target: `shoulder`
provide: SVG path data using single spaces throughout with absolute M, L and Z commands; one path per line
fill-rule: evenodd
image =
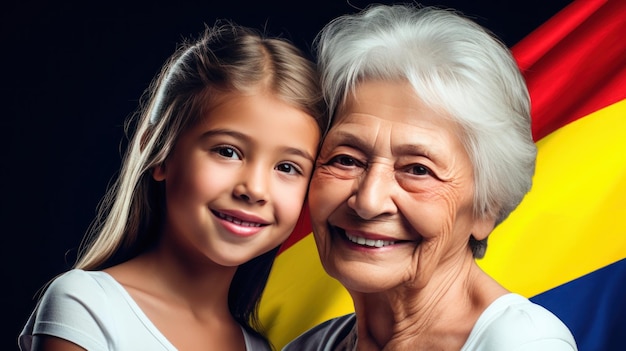
M 91 288 L 102 289 L 102 282 L 108 280 L 102 271 L 87 271 L 79 269 L 72 269 L 56 277 L 51 283 L 48 290 L 63 290 L 75 288 Z
M 343 341 L 352 330 L 356 322 L 356 316 L 352 313 L 329 320 L 318 325 L 308 330 L 286 345 L 282 351 L 326 351 L 335 350 L 334 346 Z
M 104 330 L 108 316 L 114 309 L 110 306 L 108 298 L 110 289 L 106 274 L 102 272 L 89 272 L 75 269 L 67 272 L 57 277 L 49 284 L 30 317 L 20 335 L 20 344 L 23 349 L 29 349 L 33 334 L 46 334 L 69 340 L 88 349 L 104 349 L 105 341 Z
M 109 277 L 104 273 L 100 271 L 85 271 L 77 269 L 73 269 L 59 276 L 53 280 L 47 288 L 41 300 L 41 304 L 65 301 L 71 301 L 84 303 L 91 301 L 95 303 L 101 302 L 107 295 L 111 288 L 111 283 Z
M 577 350 L 573 336 L 565 324 L 552 313 L 543 307 L 530 301 L 526 298 L 516 294 L 507 294 L 494 301 L 483 313 L 479 318 L 470 334 L 466 346 L 474 345 L 479 347 L 467 347 L 462 350 L 472 350 L 476 349 L 487 350 L 498 350 L 502 349 L 513 350 Z

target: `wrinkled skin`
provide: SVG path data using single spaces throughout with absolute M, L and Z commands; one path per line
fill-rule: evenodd
M 309 197 L 314 235 L 322 263 L 327 272 L 342 283 L 353 297 L 359 328 L 359 350 L 400 349 L 459 349 L 483 309 L 507 291 L 480 270 L 473 258 L 468 243 L 471 234 L 479 240 L 487 237 L 495 225 L 492 218 L 475 218 L 472 206 L 473 188 L 473 167 L 460 139 L 457 127 L 443 112 L 431 108 L 422 102 L 409 84 L 404 82 L 371 81 L 361 83 L 342 105 L 324 142 L 311 183 Z

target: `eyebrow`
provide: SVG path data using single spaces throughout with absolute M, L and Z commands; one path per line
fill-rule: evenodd
M 251 142 L 251 138 L 248 136 L 240 132 L 235 131 L 230 129 L 215 129 L 204 132 L 199 139 L 202 140 L 218 135 L 227 135 L 232 137 L 236 139 L 240 139 L 249 142 Z
M 426 157 L 430 159 L 436 159 L 439 153 L 433 152 L 432 148 L 428 148 L 423 145 L 419 144 L 405 144 L 400 146 L 396 148 L 395 153 L 402 155 L 417 155 Z
M 237 131 L 230 129 L 213 129 L 215 130 L 210 130 L 204 133 L 200 136 L 200 140 L 204 140 L 211 137 L 218 135 L 227 135 L 239 140 L 243 140 L 245 142 L 249 144 L 254 143 L 251 137 L 247 135 Z M 282 148 L 282 151 L 289 154 L 302 157 L 314 163 L 315 161 L 315 157 L 306 151 L 302 149 L 287 146 Z
M 352 133 L 344 131 L 337 131 L 332 134 L 333 138 L 332 139 L 327 137 L 327 140 L 333 140 L 333 144 L 331 146 L 335 147 L 338 146 L 348 146 L 365 151 L 371 151 L 371 146 L 362 139 L 356 135 Z

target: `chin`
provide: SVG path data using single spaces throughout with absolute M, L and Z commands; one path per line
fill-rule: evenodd
M 349 276 L 345 275 L 336 279 L 351 293 L 363 293 L 361 294 L 376 293 L 383 292 L 389 290 L 390 288 L 381 283 L 378 279 L 372 279 L 372 277 L 357 276 L 351 275 Z
M 385 291 L 391 288 L 390 284 L 392 276 L 381 270 L 379 266 L 374 267 L 370 264 L 362 262 L 347 260 L 337 259 L 337 254 L 330 260 L 323 261 L 323 266 L 328 275 L 340 282 L 349 292 L 372 293 Z

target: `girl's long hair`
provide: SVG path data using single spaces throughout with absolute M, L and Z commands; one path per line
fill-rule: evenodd
M 151 169 L 165 161 L 182 131 L 191 126 L 211 108 L 212 96 L 221 92 L 247 92 L 261 88 L 270 91 L 284 101 L 316 118 L 321 132 L 326 131 L 328 119 L 315 67 L 302 51 L 286 40 L 278 38 L 269 38 L 258 32 L 227 21 L 218 21 L 214 26 L 208 27 L 196 41 L 185 41 L 169 59 L 143 96 L 139 109 L 129 120 L 126 126 L 127 135 L 133 129 L 119 175 L 101 202 L 96 218 L 90 227 L 80 247 L 75 268 L 87 270 L 100 270 L 125 261 L 147 250 L 158 242 L 165 212 L 164 201 L 164 184 L 152 180 Z M 229 308 L 235 319 L 247 330 L 262 337 L 257 314 L 258 304 L 276 254 L 276 248 L 238 267 L 229 291 Z

